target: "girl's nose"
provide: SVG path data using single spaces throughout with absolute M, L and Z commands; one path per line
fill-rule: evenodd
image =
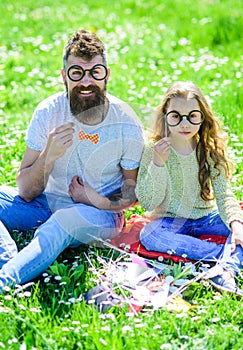
M 188 127 L 190 123 L 189 122 L 187 119 L 188 118 L 182 118 L 181 124 L 180 122 L 181 127 Z

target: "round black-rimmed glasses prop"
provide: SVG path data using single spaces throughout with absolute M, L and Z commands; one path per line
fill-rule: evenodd
M 89 72 L 93 79 L 100 81 L 105 79 L 108 73 L 108 71 L 106 67 L 104 65 L 100 64 L 97 64 L 92 67 L 93 68 L 87 69 L 83 69 L 81 66 L 77 65 L 73 65 L 68 68 L 67 73 L 69 79 L 76 82 L 82 80 L 85 75 L 86 72 Z
M 193 110 L 187 115 L 182 115 L 178 112 L 173 110 L 166 114 L 165 118 L 166 122 L 167 125 L 172 127 L 180 124 L 184 117 L 192 124 L 194 125 L 198 125 L 202 123 L 204 119 L 204 115 L 202 111 L 198 110 Z

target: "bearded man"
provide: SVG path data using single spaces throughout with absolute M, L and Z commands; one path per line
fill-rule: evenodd
M 69 40 L 64 48 L 62 76 L 66 91 L 54 94 L 40 103 L 35 110 L 26 135 L 26 149 L 17 176 L 17 189 L 4 186 L 0 188 L 0 268 L 0 289 L 9 284 L 23 284 L 35 278 L 47 269 L 50 265 L 65 248 L 70 247 L 74 248 L 84 244 L 110 239 L 122 229 L 124 220 L 123 210 L 136 202 L 135 189 L 137 174 L 144 143 L 142 126 L 132 109 L 122 101 L 106 92 L 106 88 L 110 73 L 107 63 L 104 43 L 95 34 L 79 29 Z M 29 230 L 37 227 L 34 238 L 24 249 L 17 253 L 17 247 L 9 234 L 14 230 Z

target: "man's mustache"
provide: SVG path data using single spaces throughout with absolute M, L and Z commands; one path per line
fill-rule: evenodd
M 94 85 L 84 86 L 80 85 L 73 88 L 74 93 L 75 92 L 80 93 L 89 91 L 100 94 L 101 90 L 100 88 Z

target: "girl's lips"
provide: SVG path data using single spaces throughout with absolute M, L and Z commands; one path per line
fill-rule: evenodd
M 188 131 L 182 131 L 184 132 L 180 132 L 180 134 L 183 134 L 186 135 L 191 133 Z

